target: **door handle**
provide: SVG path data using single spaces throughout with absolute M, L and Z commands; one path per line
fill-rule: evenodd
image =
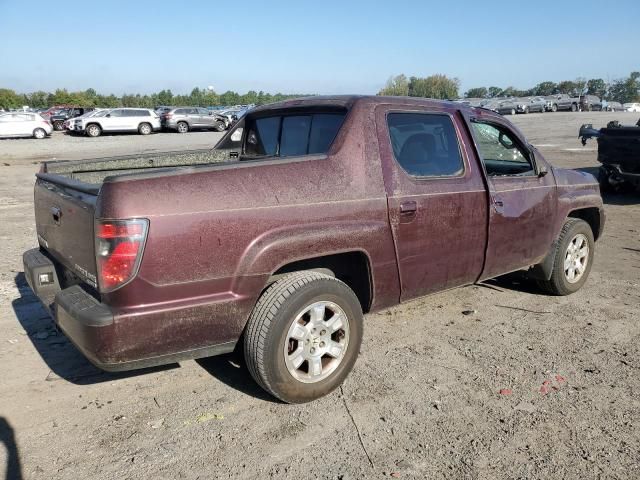
M 400 204 L 400 213 L 403 215 L 409 215 L 414 214 L 417 210 L 417 203 L 414 201 L 408 201 Z
M 504 202 L 499 198 L 494 198 L 492 203 L 496 212 L 502 212 L 504 207 Z

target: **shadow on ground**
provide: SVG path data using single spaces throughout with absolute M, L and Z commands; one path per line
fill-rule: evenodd
M 8 421 L 4 417 L 0 417 L 0 444 L 3 444 L 6 451 L 6 457 L 7 459 L 5 477 L 6 480 L 20 480 L 23 478 L 20 458 L 14 431 Z
M 24 273 L 17 273 L 14 281 L 20 294 L 19 298 L 13 300 L 12 305 L 16 316 L 35 348 L 51 371 L 47 377 L 46 381 L 53 381 L 61 378 L 75 384 L 84 385 L 112 381 L 123 378 L 141 375 L 154 371 L 176 368 L 177 364 L 128 372 L 114 373 L 105 372 L 92 365 L 58 329 L 48 312 L 27 284 Z
M 247 395 L 272 403 L 281 403 L 270 395 L 255 382 L 245 364 L 243 352 L 241 346 L 243 342 L 239 342 L 235 351 L 229 354 L 195 360 L 201 367 L 211 375 L 226 385 Z

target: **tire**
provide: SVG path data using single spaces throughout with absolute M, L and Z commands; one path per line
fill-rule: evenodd
M 54 130 L 58 131 L 62 131 L 64 129 L 63 122 L 59 121 L 57 121 L 53 123 L 53 126 Z
M 244 336 L 244 353 L 248 370 L 259 385 L 275 397 L 286 403 L 302 403 L 311 401 L 328 394 L 342 383 L 353 367 L 358 356 L 363 334 L 363 316 L 361 306 L 355 294 L 346 284 L 327 274 L 311 271 L 302 271 L 289 274 L 272 284 L 260 297 L 247 323 Z M 346 320 L 332 326 L 331 321 L 337 315 Z M 315 373 L 312 366 L 319 362 L 319 366 Z
M 577 105 L 574 103 L 572 103 L 571 106 L 571 110 L 572 112 L 576 112 L 578 109 Z
M 187 122 L 183 122 L 183 121 L 177 123 L 177 129 L 178 133 L 187 133 L 189 130 L 189 126 Z
M 510 112 L 510 115 L 516 115 L 516 110 L 512 108 Z
M 33 137 L 36 139 L 42 139 L 46 138 L 47 135 L 45 130 L 41 128 L 36 128 L 33 132 Z
M 93 137 L 94 138 L 100 136 L 102 132 L 102 130 L 100 126 L 96 124 L 91 124 L 86 127 L 86 133 L 89 137 Z
M 224 131 L 226 128 L 226 126 L 224 122 L 217 122 L 214 128 L 216 130 L 214 131 L 220 132 Z
M 555 113 L 556 112 L 558 111 L 558 107 L 557 104 L 552 104 L 551 111 Z
M 138 128 L 138 130 L 139 134 L 144 135 L 148 135 L 152 133 L 153 129 L 150 123 L 141 123 Z
M 584 220 L 573 218 L 568 218 L 564 225 L 557 241 L 552 274 L 550 280 L 543 280 L 538 282 L 543 290 L 553 295 L 563 296 L 571 294 L 577 291 L 583 286 L 587 279 L 593 263 L 595 242 L 591 228 Z M 573 281 L 571 277 L 571 269 L 573 269 Z

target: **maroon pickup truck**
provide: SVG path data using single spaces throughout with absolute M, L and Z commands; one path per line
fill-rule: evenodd
M 293 100 L 256 108 L 238 122 L 212 150 L 110 158 L 76 162 L 44 162 L 35 184 L 35 210 L 39 248 L 24 253 L 25 276 L 34 292 L 50 308 L 57 324 L 92 363 L 108 371 L 131 369 L 230 352 L 240 343 L 251 374 L 260 385 L 284 402 L 305 402 L 325 395 L 340 384 L 355 364 L 363 334 L 363 314 L 442 290 L 469 284 L 523 269 L 550 294 L 565 295 L 577 291 L 587 279 L 594 257 L 594 243 L 602 233 L 604 216 L 598 184 L 590 174 L 552 167 L 512 124 L 496 113 L 451 102 L 418 99 L 350 96 Z

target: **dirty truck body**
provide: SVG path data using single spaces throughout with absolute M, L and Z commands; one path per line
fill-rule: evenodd
M 495 113 L 450 102 L 378 97 L 318 97 L 279 103 L 255 109 L 228 132 L 214 150 L 43 164 L 35 184 L 35 208 L 39 248 L 24 253 L 25 274 L 32 289 L 51 309 L 57 324 L 92 363 L 106 370 L 124 370 L 231 352 L 242 338 L 249 368 L 258 383 L 282 400 L 294 402 L 312 400 L 336 387 L 353 367 L 362 336 L 362 313 L 382 309 L 420 296 L 524 269 L 558 295 L 573 292 L 585 281 L 593 254 L 593 241 L 599 237 L 604 221 L 601 198 L 594 178 L 588 174 L 551 167 L 510 123 Z M 567 226 L 584 230 L 578 247 L 565 247 Z M 571 283 L 558 272 L 572 275 L 565 267 L 569 257 L 576 265 Z M 572 252 L 582 245 L 591 251 L 586 259 Z

